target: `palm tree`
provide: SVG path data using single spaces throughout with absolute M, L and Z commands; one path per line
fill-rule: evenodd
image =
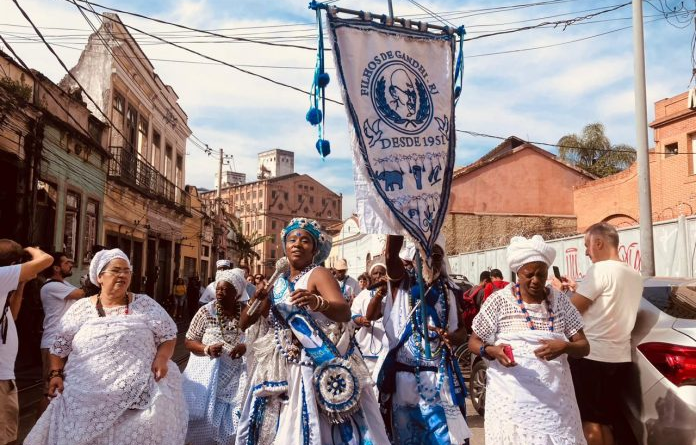
M 558 141 L 559 157 L 563 160 L 573 164 L 599 177 L 603 177 L 617 173 L 629 167 L 636 159 L 636 152 L 634 148 L 625 144 L 612 145 L 605 133 L 605 126 L 600 123 L 593 123 L 585 126 L 581 135 L 573 134 L 565 135 Z
M 254 261 L 260 259 L 260 255 L 255 251 L 255 247 L 263 243 L 272 239 L 272 237 L 268 235 L 261 235 L 255 231 L 247 236 L 243 232 L 242 222 L 225 213 L 225 218 L 228 223 L 230 228 L 234 234 L 235 239 L 230 241 L 230 246 L 238 252 L 240 264 L 243 262 L 251 268 L 253 268 Z

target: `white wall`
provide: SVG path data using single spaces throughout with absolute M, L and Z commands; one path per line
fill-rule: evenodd
M 368 256 L 372 259 L 382 253 L 386 239 L 386 235 L 378 235 L 361 233 L 358 225 L 353 218 L 345 219 L 342 229 L 340 233 L 333 237 L 333 245 L 329 258 L 326 263 L 329 267 L 334 266 L 339 259 L 344 258 L 348 263 L 348 274 L 356 279 L 362 273 L 366 271 L 366 260 Z
M 656 276 L 695 277 L 694 258 L 696 251 L 696 216 L 683 219 L 681 231 L 677 219 L 654 224 L 653 231 Z M 453 273 L 465 275 L 471 281 L 477 281 L 481 271 L 496 268 L 500 269 L 508 280 L 512 276 L 507 266 L 505 246 L 504 247 L 449 256 L 449 262 Z M 549 242 L 556 250 L 557 254 L 554 265 L 559 267 L 562 275 L 572 278 L 582 277 L 591 263 L 585 252 L 583 234 L 572 237 L 555 240 Z M 638 226 L 630 228 L 619 229 L 620 242 L 619 251 L 621 259 L 640 271 L 640 236 Z

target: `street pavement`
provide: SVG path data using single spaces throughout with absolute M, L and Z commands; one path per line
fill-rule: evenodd
M 36 373 L 36 383 L 21 389 L 19 393 L 20 414 L 19 437 L 18 443 L 20 445 L 36 421 L 36 404 L 42 396 L 43 388 L 40 375 L 41 371 L 37 368 Z M 483 418 L 474 410 L 469 397 L 467 401 L 466 411 L 468 415 L 467 422 L 472 433 L 470 445 L 485 445 L 484 437 Z M 173 356 L 173 360 L 179 367 L 182 372 L 186 365 L 189 354 L 184 346 L 185 334 L 188 328 L 188 323 L 178 322 L 178 330 L 177 343 Z
M 466 410 L 467 414 L 467 423 L 471 431 L 472 436 L 470 440 L 470 445 L 485 445 L 484 428 L 484 418 L 477 413 L 472 406 L 470 398 L 467 398 Z

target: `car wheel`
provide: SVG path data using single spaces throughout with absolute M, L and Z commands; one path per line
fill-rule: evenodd
M 473 364 L 471 373 L 469 387 L 470 397 L 472 402 L 473 408 L 477 411 L 479 415 L 484 416 L 485 406 L 485 396 L 487 363 L 483 360 L 479 360 Z
M 453 353 L 454 357 L 458 360 L 460 367 L 462 371 L 466 370 L 470 367 L 471 361 L 471 354 L 468 348 L 468 344 L 465 342 L 459 346 L 455 349 Z

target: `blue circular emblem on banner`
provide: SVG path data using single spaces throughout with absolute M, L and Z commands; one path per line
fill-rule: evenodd
M 402 61 L 396 60 L 382 65 L 372 78 L 371 91 L 372 103 L 378 114 L 388 126 L 404 134 L 419 134 L 427 128 L 433 117 L 433 106 L 431 94 L 422 76 L 414 69 Z

